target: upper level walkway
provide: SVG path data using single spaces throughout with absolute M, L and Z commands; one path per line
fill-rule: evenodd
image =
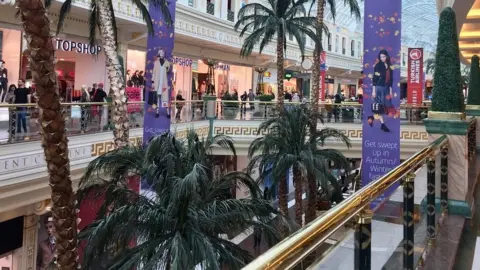
M 0 213 L 19 207 L 47 199 L 50 195 L 43 152 L 38 131 L 38 110 L 33 103 L 20 110 L 10 105 L 0 105 Z M 91 160 L 113 148 L 113 135 L 109 121 L 109 105 L 94 103 L 85 104 L 75 103 L 64 104 L 69 142 L 70 162 L 74 187 L 79 180 L 84 169 Z M 235 141 L 238 156 L 245 156 L 250 144 L 257 136 L 258 127 L 262 121 L 273 116 L 275 108 L 274 103 L 256 103 L 255 106 L 246 105 L 245 111 L 241 110 L 238 103 L 226 109 L 219 102 L 217 117 L 213 122 L 213 134 L 224 134 L 232 137 Z M 331 121 L 328 121 L 330 114 L 325 110 L 325 126 L 340 129 L 351 138 L 352 146 L 349 150 L 343 144 L 333 141 L 327 143 L 328 147 L 341 150 L 348 158 L 361 158 L 361 146 L 362 126 L 360 122 L 361 106 L 357 104 L 350 104 L 331 111 Z M 204 116 L 203 101 L 178 103 L 173 106 L 171 131 L 181 138 L 186 136 L 188 130 L 193 129 L 201 136 L 207 137 L 211 123 Z M 429 108 L 423 107 L 410 110 L 409 108 L 402 109 L 401 147 L 402 159 L 406 159 L 421 148 L 428 144 L 428 136 L 421 120 L 422 114 Z M 143 136 L 143 103 L 133 102 L 128 105 L 130 120 L 130 139 L 133 144 L 140 144 Z M 220 155 L 225 154 L 222 149 L 214 149 L 214 154 Z M 23 124 L 25 122 L 26 134 Z

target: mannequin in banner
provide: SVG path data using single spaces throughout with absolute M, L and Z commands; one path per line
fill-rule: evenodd
M 165 57 L 165 53 L 163 49 L 159 49 L 157 56 L 159 58 L 155 61 L 153 70 L 152 79 L 152 85 L 153 91 L 156 91 L 157 95 L 157 104 L 156 113 L 155 117 L 159 117 L 159 110 L 160 106 L 167 109 L 167 117 L 170 117 L 170 106 L 169 85 L 167 73 L 171 70 L 171 64 Z

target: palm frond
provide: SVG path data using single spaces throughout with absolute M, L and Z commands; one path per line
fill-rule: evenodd
M 65 1 L 62 5 L 59 12 L 59 18 L 58 20 L 56 34 L 58 35 L 60 32 L 64 24 L 64 21 L 67 16 L 70 12 L 73 0 L 65 0 Z M 50 2 L 48 6 L 51 4 L 51 0 L 46 0 L 45 3 L 45 5 L 47 5 L 47 1 Z

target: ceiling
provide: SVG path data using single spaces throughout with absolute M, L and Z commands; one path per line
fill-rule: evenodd
M 413 47 L 422 47 L 426 50 L 432 52 L 436 50 L 438 27 L 438 17 L 435 0 L 402 0 L 402 45 Z M 337 1 L 337 12 L 334 24 L 350 29 L 349 30 L 363 33 L 363 23 L 364 1 L 359 1 L 362 19 L 358 21 L 355 17 L 351 16 L 349 8 L 344 6 L 342 1 Z M 326 14 L 327 20 L 333 21 L 331 14 L 327 7 Z
M 457 16 L 457 20 L 459 32 L 459 45 L 461 53 L 463 60 L 469 62 L 472 56 L 476 54 L 480 56 L 480 0 L 465 0 L 459 1 L 457 0 L 453 7 L 455 9 Z

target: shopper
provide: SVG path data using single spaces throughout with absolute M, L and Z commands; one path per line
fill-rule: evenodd
M 133 82 L 134 87 L 138 87 L 139 85 L 139 72 L 140 71 L 136 70 L 131 78 L 132 84 Z
M 7 92 L 8 80 L 8 73 L 6 68 L 5 67 L 5 62 L 6 61 L 0 60 L 0 85 L 1 103 L 4 103 L 5 101 L 5 97 Z
M 250 89 L 249 88 L 248 99 L 250 102 L 250 109 L 252 112 L 255 108 L 254 102 L 253 102 L 255 99 L 255 94 L 254 94 L 252 89 Z
M 24 104 L 31 103 L 31 93 L 30 89 L 25 87 L 25 82 L 23 79 L 19 79 L 18 82 L 18 87 L 15 91 L 14 93 L 15 97 L 15 104 Z M 23 127 L 24 135 L 25 133 L 24 140 L 28 140 L 29 138 L 27 135 L 27 129 L 26 120 L 27 108 L 25 107 L 16 107 L 17 115 L 16 132 L 21 135 L 21 127 Z
M 81 120 L 80 118 L 81 132 L 82 134 L 86 132 L 87 125 L 88 119 L 88 111 L 90 107 L 89 105 L 80 104 L 81 112 Z M 90 94 L 86 85 L 83 85 L 81 88 L 81 92 L 82 92 L 80 100 L 81 103 L 86 103 L 91 101 Z
M 176 110 L 177 108 L 176 116 L 176 120 L 180 120 L 181 116 L 181 112 L 184 105 L 183 101 L 185 101 L 185 100 L 182 95 L 182 91 L 180 90 L 179 90 L 176 96 Z
M 144 87 L 145 83 L 144 71 L 140 71 L 138 75 L 138 82 L 139 86 L 137 87 Z
M 91 96 L 91 100 L 94 102 L 106 102 L 107 93 L 103 90 L 103 83 L 99 83 L 97 88 L 94 90 L 92 95 Z M 92 116 L 97 117 L 98 119 L 98 127 L 101 131 L 101 125 L 103 113 L 103 105 L 96 105 L 92 106 Z
M 246 91 L 244 91 L 244 93 L 240 96 L 241 102 L 242 100 L 241 105 L 241 114 L 243 110 L 243 113 L 247 112 L 246 111 L 246 103 L 248 96 Z

